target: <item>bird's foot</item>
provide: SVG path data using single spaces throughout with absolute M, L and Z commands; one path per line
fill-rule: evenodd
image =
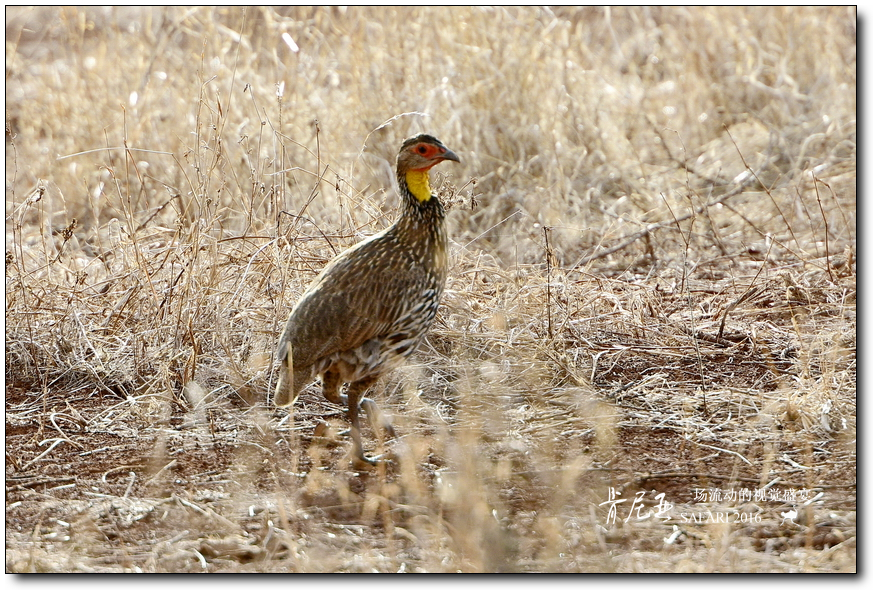
M 355 468 L 360 469 L 370 469 L 378 465 L 392 462 L 390 458 L 385 454 L 378 455 L 373 457 L 368 457 L 365 455 L 359 429 L 353 424 L 351 431 L 353 445 L 352 454 L 353 458 L 352 461 Z
M 352 464 L 355 469 L 364 470 L 371 470 L 380 465 L 389 465 L 395 462 L 392 454 L 386 453 L 369 457 L 362 453 L 359 455 L 355 454 L 352 459 Z

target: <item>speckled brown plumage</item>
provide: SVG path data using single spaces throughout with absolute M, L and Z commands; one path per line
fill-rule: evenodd
M 445 211 L 438 198 L 430 193 L 427 170 L 444 160 L 460 161 L 458 157 L 433 136 L 422 134 L 404 140 L 397 157 L 396 170 L 402 205 L 401 215 L 392 226 L 350 248 L 332 260 L 311 284 L 292 310 L 277 348 L 280 371 L 274 398 L 275 405 L 286 406 L 293 404 L 302 388 L 321 375 L 324 397 L 336 403 L 347 404 L 356 459 L 371 462 L 364 456 L 358 424 L 359 403 L 369 412 L 379 413 L 372 401 L 362 396 L 378 377 L 401 364 L 416 348 L 434 319 L 445 283 L 447 270 L 447 237 L 445 231 Z M 339 394 L 343 382 L 349 384 L 346 396 Z

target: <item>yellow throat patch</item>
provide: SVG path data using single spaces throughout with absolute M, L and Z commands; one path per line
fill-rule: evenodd
M 429 200 L 432 196 L 429 181 L 429 172 L 426 170 L 411 170 L 406 173 L 407 185 L 410 191 L 419 201 L 423 203 Z

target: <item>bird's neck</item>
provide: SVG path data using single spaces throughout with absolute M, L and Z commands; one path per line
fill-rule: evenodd
M 401 195 L 402 211 L 392 229 L 395 236 L 415 250 L 422 249 L 422 254 L 426 251 L 435 257 L 432 263 L 444 272 L 447 252 L 447 237 L 445 227 L 445 210 L 438 197 L 430 192 L 428 171 L 408 171 L 398 174 L 398 182 Z
M 397 178 L 401 196 L 403 212 L 401 217 L 413 222 L 428 225 L 441 224 L 445 216 L 445 210 L 437 197 L 432 194 L 429 182 L 429 172 L 425 170 L 410 170 L 398 173 Z
M 424 203 L 430 200 L 432 197 L 429 181 L 429 174 L 428 170 L 410 170 L 405 173 L 405 179 L 408 190 L 420 203 Z

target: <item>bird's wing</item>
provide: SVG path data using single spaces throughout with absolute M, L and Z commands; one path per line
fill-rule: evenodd
M 409 254 L 392 243 L 392 235 L 380 234 L 349 249 L 331 262 L 316 279 L 294 308 L 289 321 L 295 366 L 309 366 L 324 356 L 356 348 L 371 338 L 387 334 L 392 325 L 417 301 L 410 301 L 424 280 L 424 271 L 409 258 Z

